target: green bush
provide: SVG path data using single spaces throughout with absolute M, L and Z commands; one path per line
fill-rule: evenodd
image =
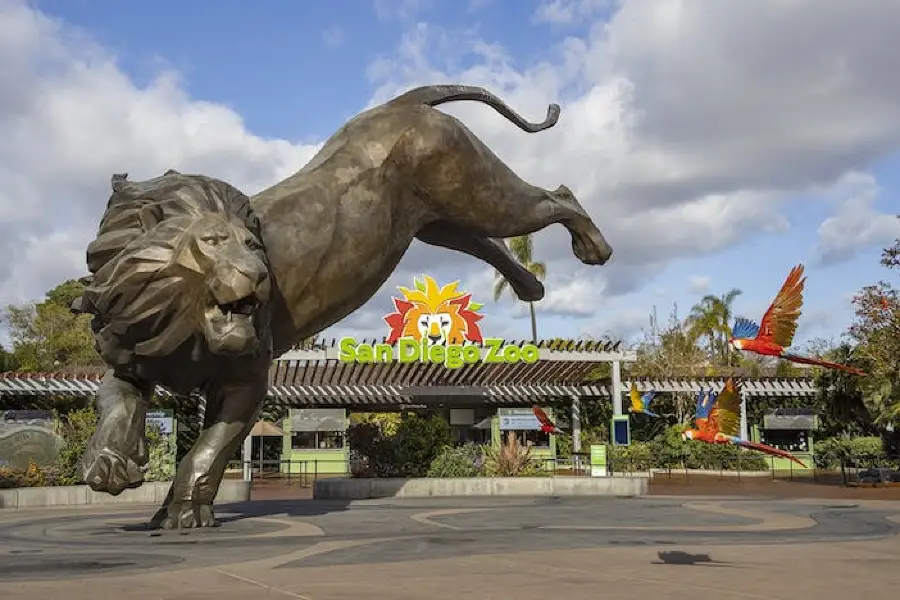
M 862 437 L 839 436 L 821 440 L 815 443 L 815 463 L 818 468 L 827 469 L 833 469 L 838 468 L 843 460 L 854 458 L 882 458 L 885 454 L 882 439 L 874 436 Z
M 148 445 L 148 463 L 145 477 L 145 481 L 170 481 L 174 479 L 176 464 L 176 452 L 177 444 L 175 435 L 163 434 L 156 423 L 149 423 L 146 429 L 146 433 Z
M 449 425 L 445 420 L 437 416 L 423 418 L 411 413 L 404 416 L 393 435 L 374 422 L 353 424 L 349 429 L 348 435 L 351 446 L 354 450 L 354 475 L 360 477 L 421 477 L 426 475 L 431 464 L 445 446 L 451 444 L 451 437 Z
M 769 468 L 768 458 L 763 455 L 731 445 L 715 444 L 683 440 L 681 436 L 682 426 L 674 425 L 650 442 L 635 442 L 628 446 L 612 446 L 610 452 L 610 460 L 615 471 L 644 471 L 650 469 L 664 469 L 739 470 L 745 471 L 764 470 Z
M 459 477 L 475 477 L 483 474 L 484 448 L 480 445 L 472 443 L 467 443 L 461 446 L 445 446 L 432 462 L 428 469 L 427 476 L 436 478 Z
M 81 459 L 96 428 L 97 416 L 92 406 L 72 411 L 60 419 L 60 433 L 66 444 L 59 454 L 53 466 L 56 485 L 75 485 L 82 482 L 81 465 Z

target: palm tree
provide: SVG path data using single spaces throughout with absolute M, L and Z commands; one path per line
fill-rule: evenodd
M 730 326 L 733 314 L 732 306 L 734 301 L 743 291 L 737 289 L 732 289 L 721 296 L 711 295 L 704 296 L 701 301 L 692 307 L 688 320 L 692 334 L 696 337 L 707 337 L 711 355 L 720 357 L 726 366 L 730 365 L 730 348 L 727 341 L 732 334 Z
M 546 275 L 546 265 L 541 262 L 534 262 L 533 257 L 533 245 L 532 234 L 509 238 L 506 243 L 510 251 L 523 267 L 530 272 L 539 280 L 543 280 Z M 513 293 L 508 282 L 498 270 L 495 275 L 494 300 L 498 302 L 506 289 Z M 532 341 L 537 343 L 537 329 L 534 302 L 529 302 L 532 336 Z

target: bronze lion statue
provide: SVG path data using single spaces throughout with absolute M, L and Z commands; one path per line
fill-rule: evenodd
M 529 234 L 558 222 L 570 232 L 574 255 L 585 264 L 605 264 L 613 253 L 600 231 L 568 188 L 544 189 L 525 183 L 459 120 L 433 107 L 450 101 L 471 100 L 487 104 L 525 132 L 535 133 L 551 127 L 559 120 L 559 106 L 551 105 L 544 123 L 530 124 L 490 92 L 476 87 L 450 85 L 420 87 L 358 115 L 342 127 L 300 171 L 249 199 L 227 183 L 200 175 L 185 175 L 172 171 L 146 182 L 130 182 L 123 176 L 113 176 L 113 191 L 97 237 L 88 248 L 89 285 L 72 310 L 91 313 L 98 350 L 109 365 L 97 396 L 100 422 L 83 460 L 85 481 L 95 490 L 116 494 L 142 483 L 142 470 L 147 461 L 143 422 L 153 387 L 161 384 L 178 394 L 203 393 L 206 399 L 204 423 L 193 448 L 181 459 L 168 497 L 151 524 L 166 528 L 214 526 L 212 503 L 227 465 L 254 423 L 267 394 L 270 360 L 336 323 L 365 303 L 386 281 L 414 239 L 465 253 L 488 263 L 504 275 L 519 298 L 535 302 L 544 296 L 544 286 L 511 256 L 502 238 Z

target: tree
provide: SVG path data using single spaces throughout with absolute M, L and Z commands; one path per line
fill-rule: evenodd
M 637 361 L 630 370 L 632 375 L 662 378 L 688 376 L 703 376 L 716 374 L 703 351 L 697 344 L 698 338 L 692 333 L 688 324 L 678 318 L 677 306 L 673 305 L 668 324 L 664 329 L 647 333 L 644 340 L 637 348 Z M 659 397 L 654 412 L 674 414 L 677 423 L 686 423 L 693 417 L 695 394 L 676 393 Z
M 546 265 L 541 262 L 535 262 L 533 255 L 533 242 L 532 235 L 524 235 L 510 238 L 506 243 L 513 256 L 521 263 L 524 268 L 530 272 L 539 280 L 543 280 L 546 276 Z M 509 283 L 498 270 L 495 277 L 494 300 L 498 301 L 509 286 Z M 535 307 L 533 302 L 529 302 L 529 307 L 531 322 L 532 341 L 537 342 L 537 331 Z
M 688 320 L 689 330 L 696 338 L 707 337 L 709 355 L 711 359 L 720 359 L 726 367 L 732 364 L 730 349 L 728 341 L 732 334 L 730 326 L 733 314 L 732 306 L 735 299 L 743 292 L 738 289 L 732 289 L 721 296 L 711 295 L 704 296 L 699 303 L 692 307 Z
M 2 313 L 9 328 L 12 344 L 11 355 L 16 368 L 23 371 L 55 371 L 65 368 L 73 368 L 100 365 L 102 361 L 96 352 L 90 324 L 91 315 L 75 315 L 69 309 L 72 301 L 82 293 L 84 285 L 76 280 L 69 280 L 47 292 L 45 301 L 17 306 L 8 306 Z
M 882 281 L 875 285 L 865 287 L 854 297 L 855 319 L 848 332 L 848 336 L 855 344 L 855 357 L 869 376 L 859 383 L 876 422 L 880 424 L 900 424 L 900 294 L 889 283 Z

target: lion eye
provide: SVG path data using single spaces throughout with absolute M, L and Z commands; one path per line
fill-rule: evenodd
M 220 240 L 219 236 L 211 235 L 200 237 L 200 241 L 206 244 L 214 246 L 219 244 Z

